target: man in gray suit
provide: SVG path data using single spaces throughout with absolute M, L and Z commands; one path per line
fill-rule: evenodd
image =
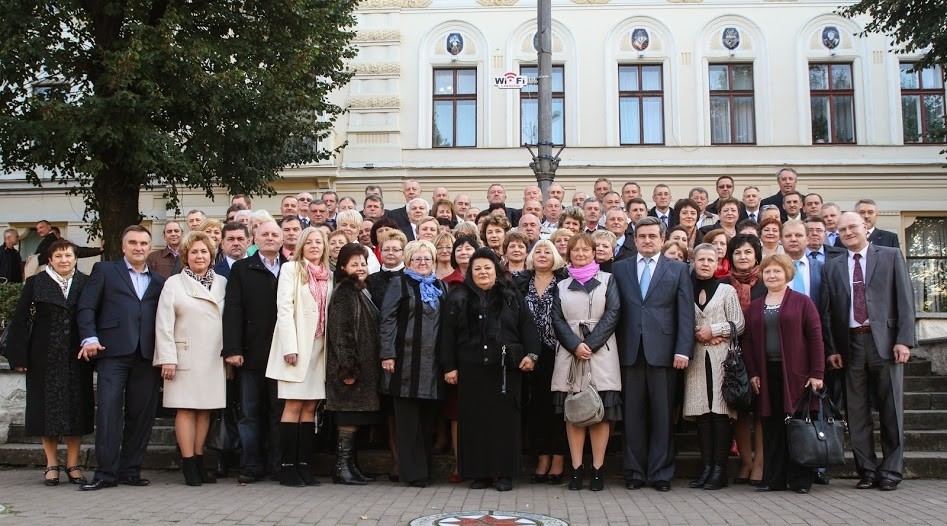
M 911 348 L 916 344 L 914 298 L 906 264 L 899 249 L 879 246 L 868 242 L 868 224 L 858 213 L 846 212 L 839 217 L 838 233 L 847 249 L 847 256 L 830 259 L 823 266 L 822 317 L 827 363 L 835 369 L 844 367 L 847 413 L 856 466 L 861 478 L 855 487 L 859 489 L 878 487 L 884 491 L 895 490 L 902 478 L 904 449 L 903 414 L 903 365 L 910 358 Z M 883 459 L 879 464 L 875 452 L 873 438 L 873 424 L 870 400 L 875 402 L 879 412 Z
M 637 256 L 616 263 L 613 272 L 621 297 L 621 315 L 617 336 L 624 394 L 624 471 L 627 489 L 639 489 L 648 481 L 659 491 L 668 491 L 674 474 L 673 407 L 678 370 L 686 368 L 695 344 L 695 312 L 692 283 L 687 265 L 659 255 L 665 228 L 660 219 L 649 216 L 640 220 L 634 228 Z

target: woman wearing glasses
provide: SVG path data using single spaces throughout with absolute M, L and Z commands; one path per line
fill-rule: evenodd
M 380 336 L 381 340 L 381 363 L 393 401 L 397 432 L 397 445 L 401 480 L 415 487 L 427 487 L 430 477 L 430 459 L 433 443 L 434 428 L 444 390 L 441 368 L 436 352 L 436 342 L 446 287 L 434 274 L 436 248 L 430 241 L 418 240 L 407 244 L 404 253 L 406 267 L 403 274 L 392 279 L 384 296 L 381 312 Z

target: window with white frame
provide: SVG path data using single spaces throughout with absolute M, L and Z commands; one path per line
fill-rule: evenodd
M 810 63 L 809 68 L 809 76 L 812 138 L 813 144 L 855 144 L 854 94 L 853 68 L 851 63 Z
M 742 64 L 712 64 L 708 66 L 709 82 L 711 134 L 711 144 L 755 144 L 755 106 L 754 99 L 753 66 L 750 62 Z
M 618 66 L 620 145 L 664 144 L 663 69 L 661 65 L 653 64 L 649 65 L 622 65 Z
M 477 70 L 473 68 L 438 68 L 433 70 L 433 137 L 432 143 L 434 147 L 475 147 L 477 139 Z
M 943 70 L 939 64 L 916 71 L 914 63 L 900 63 L 901 104 L 903 129 L 903 139 L 905 143 L 945 143 L 945 110 L 944 103 L 945 95 Z
M 526 145 L 533 145 L 538 143 L 538 86 L 533 83 L 521 89 L 520 94 L 521 144 Z M 555 64 L 552 68 L 551 90 L 552 94 L 552 142 L 556 145 L 563 145 L 565 128 L 564 123 L 565 96 L 564 87 L 564 66 Z M 527 77 L 538 78 L 538 66 L 521 66 L 520 74 Z

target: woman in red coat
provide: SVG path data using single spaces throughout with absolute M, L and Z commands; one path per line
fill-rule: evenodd
M 812 470 L 793 463 L 789 458 L 784 419 L 786 415 L 793 412 L 793 406 L 805 393 L 806 388 L 822 389 L 825 361 L 820 318 L 815 305 L 807 296 L 793 291 L 786 286 L 794 277 L 793 263 L 787 255 L 778 254 L 763 258 L 760 268 L 760 274 L 767 288 L 767 294 L 751 302 L 746 314 L 746 324 L 742 345 L 751 385 L 758 396 L 758 411 L 762 418 L 764 446 L 764 464 L 763 481 L 756 491 L 776 491 L 785 489 L 787 485 L 797 493 L 808 493 L 812 484 Z

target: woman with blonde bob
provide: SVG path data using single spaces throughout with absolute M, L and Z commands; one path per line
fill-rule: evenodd
M 210 424 L 210 410 L 226 407 L 226 374 L 222 354 L 222 315 L 227 279 L 214 273 L 213 262 L 216 246 L 208 235 L 199 230 L 188 234 L 180 248 L 182 272 L 168 278 L 160 296 L 155 325 L 155 348 L 153 364 L 160 367 L 164 384 L 163 407 L 176 409 L 175 432 L 183 460 L 183 472 L 186 484 L 192 487 L 217 481 L 203 470 L 203 451 Z
M 346 239 L 348 243 L 354 243 L 358 242 L 358 235 L 363 219 L 362 215 L 355 210 L 345 210 L 337 213 L 336 218 L 337 230 L 342 231 L 345 235 Z M 371 274 L 379 271 L 381 266 L 379 261 L 373 252 L 367 257 L 368 273 Z
M 278 398 L 285 401 L 280 423 L 280 445 L 282 449 L 280 484 L 297 487 L 319 484 L 310 471 L 308 464 L 315 433 L 314 422 L 315 412 L 319 401 L 325 399 L 326 363 L 325 343 L 327 306 L 330 300 L 333 281 L 329 266 L 326 234 L 318 228 L 310 227 L 302 231 L 292 260 L 282 265 L 279 277 L 277 293 L 277 321 L 266 372 L 267 377 L 278 380 Z

